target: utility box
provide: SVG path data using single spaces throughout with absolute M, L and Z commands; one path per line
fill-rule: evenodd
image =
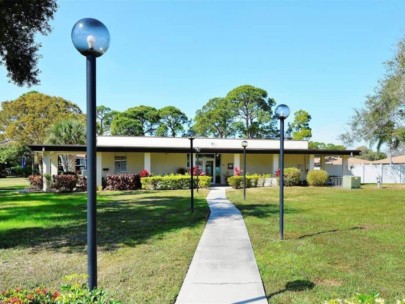
M 343 176 L 342 185 L 343 188 L 346 189 L 359 189 L 361 186 L 361 177 L 357 176 Z

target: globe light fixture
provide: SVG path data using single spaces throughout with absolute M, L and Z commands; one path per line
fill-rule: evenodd
M 78 51 L 84 56 L 86 56 L 87 90 L 87 147 L 86 151 L 87 155 L 87 243 L 88 265 L 88 285 L 90 290 L 97 288 L 97 252 L 96 229 L 96 213 L 97 209 L 96 186 L 96 97 L 96 57 L 100 57 L 108 50 L 110 42 L 110 36 L 108 30 L 104 24 L 98 20 L 91 18 L 85 18 L 78 21 L 73 27 L 71 34 L 73 44 Z
M 290 115 L 290 110 L 288 106 L 284 104 L 281 104 L 276 107 L 275 112 L 276 117 L 280 120 L 280 154 L 279 165 L 280 173 L 279 177 L 280 195 L 279 201 L 280 207 L 280 220 L 279 224 L 280 236 L 280 240 L 283 240 L 284 236 L 284 120 Z

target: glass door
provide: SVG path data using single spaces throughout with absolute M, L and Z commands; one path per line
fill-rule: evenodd
M 211 176 L 212 178 L 212 182 L 210 183 L 215 183 L 214 174 L 214 160 L 204 160 L 204 166 L 203 170 L 207 176 Z

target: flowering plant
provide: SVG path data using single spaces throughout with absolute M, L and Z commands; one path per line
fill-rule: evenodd
M 149 171 L 145 169 L 144 169 L 140 171 L 139 174 L 140 177 L 149 177 L 150 175 Z
M 275 172 L 275 176 L 278 177 L 280 176 L 280 169 L 277 169 Z
M 199 175 L 197 176 L 204 176 L 205 174 L 201 169 L 199 166 L 194 166 L 193 169 L 193 175 L 195 176 Z M 191 173 L 191 170 L 189 170 L 189 173 Z
M 242 170 L 240 168 L 236 167 L 234 169 L 234 176 L 240 176 L 242 172 Z

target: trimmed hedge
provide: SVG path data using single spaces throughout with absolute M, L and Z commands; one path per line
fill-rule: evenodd
M 296 186 L 300 185 L 301 179 L 301 172 L 298 168 L 292 167 L 288 168 L 285 168 L 284 171 L 284 186 L 288 187 L 289 186 Z M 279 182 L 279 177 L 278 180 Z
M 28 178 L 30 185 L 31 188 L 37 190 L 42 190 L 43 188 L 43 179 L 41 175 L 30 175 Z
M 61 192 L 72 192 L 76 186 L 78 179 L 77 175 L 75 174 L 67 174 L 65 175 L 53 175 L 53 182 L 52 187 L 60 191 Z
M 247 173 L 246 178 L 246 186 L 247 188 L 252 187 L 258 187 L 260 183 L 260 185 L 264 185 L 264 181 L 266 177 L 270 177 L 270 175 L 262 175 L 256 174 L 248 175 Z M 242 188 L 243 186 L 244 177 L 236 175 L 237 176 L 232 176 L 227 179 L 228 183 L 232 188 L 237 189 Z
M 186 189 L 190 189 L 190 175 L 168 175 L 166 176 L 159 176 L 145 177 L 141 178 L 142 189 L 155 190 L 165 190 Z M 212 177 L 208 176 L 199 176 L 198 179 L 199 184 L 199 188 L 207 188 L 210 186 Z M 197 179 L 195 176 L 193 179 L 193 187 L 196 188 L 197 186 Z
M 141 179 L 139 175 L 131 174 L 123 174 L 121 175 L 108 175 L 107 178 L 107 185 L 106 190 L 137 190 L 142 188 L 141 181 Z
M 327 171 L 323 170 L 310 170 L 307 175 L 307 181 L 310 186 L 325 186 L 328 179 L 328 175 Z

